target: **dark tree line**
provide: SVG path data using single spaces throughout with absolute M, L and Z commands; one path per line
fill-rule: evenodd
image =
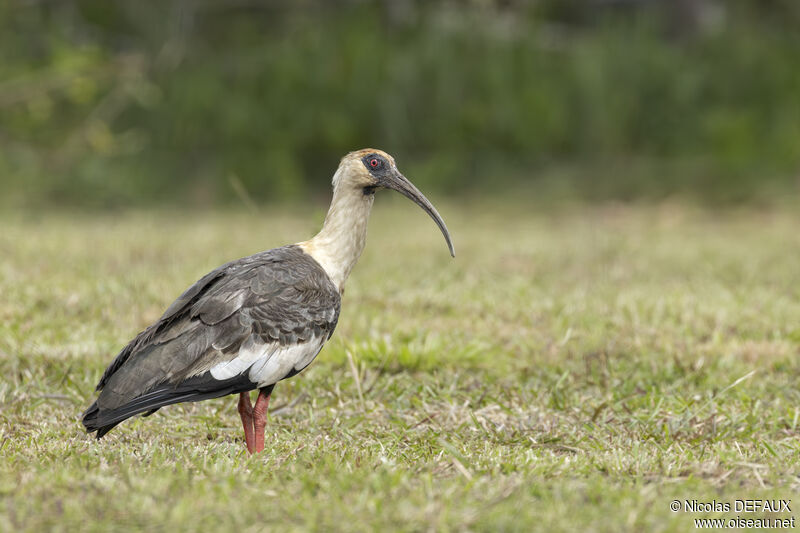
M 499 182 L 510 187 L 551 188 L 590 198 L 653 196 L 686 193 L 714 199 L 747 199 L 768 192 L 794 190 L 800 163 L 800 3 L 789 0 L 616 0 L 306 1 L 302 2 L 181 0 L 167 2 L 27 1 L 0 3 L 0 176 L 7 192 L 2 202 L 20 204 L 60 203 L 103 206 L 141 202 L 220 202 L 245 194 L 257 201 L 276 201 L 318 191 L 342 153 L 356 147 L 375 145 L 394 151 L 425 188 L 458 184 L 460 190 L 489 190 Z

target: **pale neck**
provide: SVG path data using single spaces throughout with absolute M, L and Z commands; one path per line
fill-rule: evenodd
M 298 244 L 321 265 L 341 293 L 346 281 L 363 250 L 366 243 L 367 224 L 374 198 L 372 194 L 366 195 L 361 188 L 344 187 L 335 187 L 332 201 L 321 231 L 311 239 Z

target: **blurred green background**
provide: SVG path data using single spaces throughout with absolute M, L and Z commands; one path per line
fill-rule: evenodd
M 147 2 L 10 0 L 0 4 L 0 206 L 104 208 L 143 205 L 205 206 L 327 199 L 329 178 L 343 153 L 366 146 L 381 147 L 397 156 L 401 169 L 424 190 L 473 195 L 492 193 L 534 200 L 656 200 L 678 196 L 711 203 L 760 202 L 797 196 L 800 185 L 800 2 L 793 0 L 608 0 L 316 1 L 282 2 L 186 0 Z

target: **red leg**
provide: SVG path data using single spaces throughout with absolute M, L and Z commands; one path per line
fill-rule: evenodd
M 254 453 L 255 440 L 254 431 L 254 409 L 250 399 L 250 392 L 244 392 L 239 395 L 238 409 L 244 430 L 247 450 L 250 454 Z
M 253 411 L 253 418 L 254 436 L 255 440 L 254 447 L 255 453 L 264 451 L 265 431 L 269 401 L 271 392 L 265 393 L 265 391 L 261 390 L 255 404 Z

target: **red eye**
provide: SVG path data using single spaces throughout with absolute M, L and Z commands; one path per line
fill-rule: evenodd
M 377 168 L 379 165 L 379 160 L 375 158 L 374 158 L 370 160 L 369 163 L 372 168 Z

